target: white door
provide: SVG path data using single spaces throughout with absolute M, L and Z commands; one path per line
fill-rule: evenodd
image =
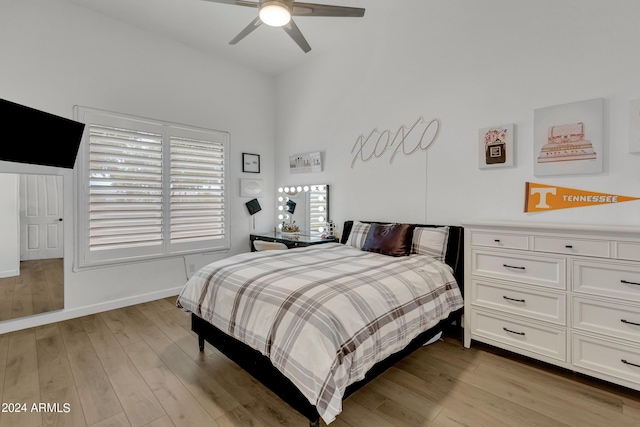
M 63 177 L 58 175 L 31 175 L 21 174 L 20 179 L 20 222 L 21 260 L 31 260 L 63 257 Z

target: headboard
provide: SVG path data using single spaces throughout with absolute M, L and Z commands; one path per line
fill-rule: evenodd
M 461 291 L 464 292 L 464 229 L 460 226 L 453 226 L 449 225 L 449 232 L 447 250 L 445 257 L 445 262 L 452 267 L 457 282 Z M 354 221 L 350 220 L 344 222 L 342 236 L 340 241 L 343 245 L 346 243 L 354 223 Z M 444 225 L 422 224 L 416 224 L 417 227 L 441 227 Z M 359 221 L 366 223 L 376 223 L 387 224 L 390 222 L 364 221 Z

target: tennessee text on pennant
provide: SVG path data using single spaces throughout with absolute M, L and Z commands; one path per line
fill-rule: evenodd
M 524 212 L 536 212 L 569 208 L 625 202 L 628 201 L 639 200 L 640 198 L 622 196 L 618 195 L 580 190 L 556 186 L 526 182 L 525 185 L 525 201 Z

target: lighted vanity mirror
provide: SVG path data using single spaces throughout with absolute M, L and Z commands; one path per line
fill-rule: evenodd
M 6 320 L 63 309 L 64 305 L 63 250 L 63 175 L 36 175 L 5 173 L 0 173 L 0 198 L 3 202 L 0 211 L 0 320 Z
M 329 220 L 329 185 L 323 184 L 318 185 L 300 185 L 280 187 L 276 195 L 277 220 L 277 231 L 285 233 L 297 233 L 312 236 L 320 236 L 327 232 L 327 223 Z

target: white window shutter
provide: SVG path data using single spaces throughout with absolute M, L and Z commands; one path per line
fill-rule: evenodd
M 76 171 L 77 202 L 77 241 L 75 263 L 80 268 L 229 249 L 230 245 L 226 162 L 228 154 L 229 133 L 198 128 L 80 107 L 75 108 L 76 119 L 85 123 L 85 135 L 80 149 Z
M 95 125 L 90 125 L 89 166 L 89 251 L 163 245 L 162 223 L 163 196 L 162 191 L 162 135 L 131 131 Z
M 220 143 L 183 138 L 171 137 L 170 143 L 170 240 L 172 244 L 225 238 L 225 158 L 224 145 Z

